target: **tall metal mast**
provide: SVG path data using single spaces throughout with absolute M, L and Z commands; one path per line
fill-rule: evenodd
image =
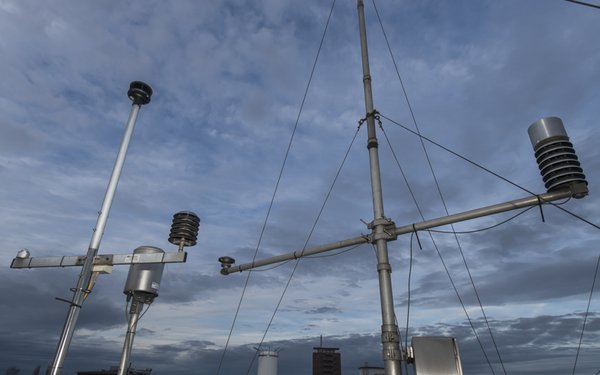
M 560 118 L 554 117 L 543 118 L 531 125 L 528 130 L 538 165 L 548 192 L 541 194 L 532 194 L 523 198 L 399 227 L 384 215 L 379 159 L 375 123 L 377 113 L 374 109 L 368 53 L 363 0 L 357 0 L 358 15 L 360 35 L 366 117 L 368 135 L 367 146 L 369 153 L 374 220 L 366 225 L 372 234 L 358 236 L 255 261 L 235 266 L 235 259 L 225 255 L 218 259 L 221 264 L 221 274 L 226 275 L 289 260 L 296 260 L 303 257 L 360 244 L 370 243 L 375 246 L 377 255 L 382 321 L 382 349 L 386 375 L 402 375 L 401 361 L 410 357 L 408 353 L 403 353 L 400 349 L 400 337 L 395 317 L 391 279 L 391 269 L 388 256 L 387 242 L 396 240 L 398 235 L 410 233 L 526 207 L 541 205 L 564 198 L 584 198 L 588 193 L 587 182 Z M 449 367 L 444 363 L 435 363 L 445 370 L 453 368 L 455 360 Z
M 86 295 L 89 291 L 89 286 L 92 275 L 92 269 L 101 241 L 122 169 L 137 117 L 141 106 L 150 102 L 152 91 L 150 86 L 142 82 L 133 81 L 128 92 L 128 96 L 133 102 L 125 131 L 104 199 L 88 249 L 87 253 L 73 296 L 61 336 L 58 343 L 53 363 L 49 371 L 49 375 L 61 375 L 63 363 L 70 345 L 78 316 Z
M 387 242 L 390 236 L 384 229 L 392 222 L 385 217 L 384 213 L 377 139 L 375 124 L 375 117 L 368 52 L 363 0 L 357 0 L 357 4 L 361 49 L 366 117 L 368 136 L 367 147 L 369 152 L 371 185 L 373 204 L 374 220 L 371 224 L 374 236 L 377 258 L 377 268 L 379 277 L 380 297 L 382 319 L 381 336 L 383 348 L 383 356 L 386 375 L 402 375 L 400 364 L 402 356 L 399 346 L 400 339 L 394 309 L 391 279 L 391 268 L 388 257 Z

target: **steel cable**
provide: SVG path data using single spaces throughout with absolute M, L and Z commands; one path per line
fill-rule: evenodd
M 315 220 L 307 237 L 304 244 L 300 255 L 296 261 L 288 279 L 267 326 L 259 344 L 258 349 L 253 357 L 246 374 L 250 374 L 253 364 L 260 349 L 266 337 L 274 319 L 298 267 L 301 258 L 311 238 L 334 188 L 336 183 L 358 134 L 360 126 L 355 133 L 353 138 L 347 150 L 332 182 Z
M 494 370 L 485 350 L 483 344 L 469 315 L 463 301 L 452 277 L 447 267 L 436 242 L 432 235 L 432 231 L 428 231 L 431 241 L 442 264 L 448 278 L 462 307 L 470 326 L 488 364 L 493 374 L 495 374 Z M 384 129 L 382 127 L 382 131 L 396 163 L 398 167 L 402 170 L 401 166 L 395 152 L 392 147 L 388 137 Z M 419 205 L 413 194 L 413 199 L 422 220 L 425 220 Z M 408 187 L 409 191 L 412 191 L 408 182 L 405 177 L 405 181 Z M 411 243 L 411 256 L 412 254 L 412 241 Z
M 383 118 L 397 126 L 443 150 L 480 169 L 496 177 L 533 196 L 537 196 L 539 195 L 499 174 L 481 165 L 437 142 L 419 133 L 396 121 L 380 113 L 381 118 Z M 545 201 L 542 200 L 543 202 L 551 205 L 580 220 L 593 227 L 600 230 L 600 225 L 594 223 L 560 206 L 561 203 L 557 203 Z
M 572 375 L 574 375 L 576 368 L 579 356 L 581 346 L 585 330 L 585 328 L 588 316 L 595 285 L 596 280 L 600 264 L 600 255 L 597 261 L 590 293 L 586 310 L 584 317 L 583 325 L 578 345 L 575 359 L 572 372 Z
M 454 234 L 458 249 L 466 269 L 483 316 L 503 371 L 505 375 L 506 373 L 503 362 L 492 332 L 473 278 L 469 268 L 458 236 Z M 406 102 L 408 107 L 416 129 L 420 135 L 420 130 L 406 90 L 403 83 L 398 67 L 394 57 L 378 10 L 376 5 L 375 0 L 372 0 L 373 5 L 390 55 L 403 91 Z M 447 215 L 449 215 L 449 211 L 437 177 L 433 167 L 428 153 L 422 138 L 419 138 L 425 155 L 441 201 Z M 451 224 L 452 231 L 454 231 L 454 226 Z
M 312 67 L 309 77 L 298 112 L 292 132 L 279 173 L 278 177 L 271 199 L 254 254 L 252 262 L 254 263 L 258 253 L 266 227 L 283 174 L 299 122 L 308 93 L 309 89 L 311 85 L 315 70 L 329 25 L 332 14 L 335 6 L 336 0 L 333 0 L 324 30 L 320 42 Z M 220 359 L 216 374 L 219 375 L 235 325 L 247 288 L 250 279 L 251 271 L 249 271 L 246 279 L 228 336 L 223 352 Z M 253 362 L 256 355 L 255 355 L 252 360 Z

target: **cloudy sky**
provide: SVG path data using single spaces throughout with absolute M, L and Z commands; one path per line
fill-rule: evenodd
M 198 245 L 190 249 L 187 263 L 166 265 L 159 297 L 140 321 L 131 360 L 134 368 L 152 368 L 155 375 L 255 374 L 254 349 L 261 340 L 295 266 L 293 262 L 271 270 L 221 276 L 217 258 L 227 254 L 241 263 L 270 256 L 369 233 L 364 223 L 373 220 L 365 127 L 361 128 L 325 205 L 326 197 L 365 112 L 355 1 L 336 2 L 302 110 L 303 98 L 332 4 L 324 0 L 128 1 L 62 1 L 0 0 L 0 261 L 0 313 L 0 371 L 16 366 L 25 375 L 51 364 L 68 306 L 54 298 L 69 298 L 77 280 L 77 269 L 10 270 L 10 262 L 20 248 L 28 248 L 34 256 L 82 255 L 86 252 L 131 106 L 126 94 L 130 81 L 143 80 L 155 89 L 151 102 L 141 110 L 99 253 L 129 253 L 142 244 L 177 251 L 167 240 L 173 212 L 194 210 L 202 219 Z M 421 133 L 533 192 L 545 192 L 527 135 L 527 126 L 544 116 L 561 116 L 589 181 L 590 196 L 561 206 L 598 225 L 600 200 L 600 73 L 600 10 L 560 0 L 444 1 L 377 1 L 379 13 Z M 600 249 L 598 229 L 548 205 L 542 219 L 536 207 L 495 229 L 457 236 L 490 325 L 488 330 L 453 235 L 419 233 L 422 250 L 408 234 L 389 244 L 396 312 L 403 342 L 407 328 L 409 266 L 412 252 L 408 335 L 445 335 L 458 337 L 465 374 L 559 374 L 572 373 Z M 300 260 L 263 343 L 280 350 L 280 374 L 311 374 L 311 352 L 322 334 L 325 345 L 341 348 L 344 374 L 353 374 L 363 365 L 381 366 L 379 298 L 375 255 L 369 244 L 333 256 Z M 385 214 L 401 226 L 421 221 L 446 215 L 422 147 L 417 137 L 386 119 L 379 135 Z M 126 326 L 123 287 L 128 267 L 120 266 L 101 278 L 83 308 L 63 372 L 105 369 L 118 364 Z M 450 214 L 526 196 L 525 192 L 432 145 L 425 145 Z M 375 107 L 387 117 L 414 130 L 414 124 L 371 0 L 366 5 Z M 600 294 L 595 290 L 576 368 L 576 374 L 596 374 L 600 369 Z M 511 218 L 503 214 L 454 225 L 459 232 L 484 228 Z M 477 340 L 440 259 L 441 254 L 482 345 Z M 296 122 L 296 129 L 275 196 L 275 188 Z M 234 325 L 234 319 L 246 280 L 248 284 Z M 275 199 L 261 236 L 273 194 Z M 419 206 L 415 206 L 402 171 Z

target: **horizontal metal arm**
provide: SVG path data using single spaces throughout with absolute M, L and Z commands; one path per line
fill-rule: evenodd
M 98 255 L 94 258 L 93 265 L 128 265 L 140 263 L 186 263 L 187 252 L 175 252 L 173 253 L 150 253 L 128 254 L 110 254 Z M 41 257 L 19 258 L 14 258 L 11 264 L 11 268 L 37 268 L 60 267 L 83 266 L 86 256 L 63 256 L 61 257 Z
M 533 196 L 485 207 L 425 221 L 396 228 L 394 232 L 397 235 L 405 234 L 421 230 L 424 230 L 436 227 L 473 219 L 513 210 L 542 204 L 557 200 L 568 198 L 572 196 L 572 191 L 567 189 Z
M 291 253 L 280 255 L 249 263 L 222 269 L 221 273 L 225 275 L 236 272 L 240 272 L 251 269 L 267 265 L 300 258 L 303 257 L 329 251 L 346 247 L 367 243 L 370 241 L 369 236 L 361 236 L 345 240 L 339 241 L 301 250 L 295 251 Z
M 423 230 L 481 217 L 512 210 L 522 208 L 533 206 L 571 197 L 573 193 L 570 189 L 546 193 L 535 196 L 529 196 L 524 198 L 460 213 L 404 226 L 395 228 L 389 240 L 394 240 L 397 235 L 410 233 L 416 231 Z M 330 243 L 306 249 L 272 257 L 236 266 L 226 267 L 222 268 L 221 273 L 227 275 L 236 272 L 240 272 L 272 264 L 338 249 L 360 244 L 372 242 L 372 235 L 366 235 L 345 240 Z

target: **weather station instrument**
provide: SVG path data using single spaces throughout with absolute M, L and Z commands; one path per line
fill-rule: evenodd
M 124 347 L 123 357 L 127 360 L 132 345 L 140 310 L 144 303 L 150 304 L 157 295 L 163 268 L 165 263 L 185 263 L 187 256 L 184 247 L 195 246 L 200 222 L 199 216 L 190 211 L 182 211 L 174 215 L 168 242 L 178 246 L 178 252 L 167 253 L 158 248 L 146 246 L 137 248 L 132 254 L 98 254 L 100 245 L 130 142 L 140 109 L 150 102 L 153 91 L 149 85 L 140 81 L 132 81 L 127 94 L 132 104 L 125 130 L 104 198 L 86 255 L 80 256 L 32 257 L 29 250 L 21 249 L 11 263 L 11 268 L 41 268 L 78 266 L 82 268 L 75 288 L 71 289 L 73 296 L 71 300 L 56 298 L 69 304 L 69 311 L 58 343 L 53 362 L 47 373 L 49 375 L 60 375 L 73 335 L 78 317 L 83 304 L 90 293 L 97 277 L 112 272 L 113 265 L 130 265 L 130 270 L 124 292 L 132 302 L 129 317 L 129 325 Z
M 218 259 L 221 264 L 221 274 L 226 275 L 329 251 L 367 243 L 374 245 L 376 252 L 379 283 L 382 323 L 381 330 L 382 353 L 386 375 L 402 375 L 401 362 L 406 361 L 416 364 L 415 369 L 416 375 L 462 375 L 462 370 L 456 340 L 452 338 L 424 337 L 413 337 L 413 346 L 402 352 L 400 346 L 400 336 L 395 314 L 391 278 L 391 266 L 388 259 L 388 242 L 396 240 L 398 235 L 418 232 L 432 228 L 531 206 L 537 206 L 568 198 L 583 198 L 588 194 L 587 183 L 580 164 L 560 118 L 554 117 L 543 118 L 531 125 L 528 131 L 535 155 L 547 192 L 540 194 L 530 193 L 527 197 L 455 214 L 398 227 L 393 221 L 385 216 L 379 162 L 378 144 L 375 121 L 380 116 L 374 107 L 370 73 L 363 0 L 357 0 L 363 75 L 363 80 L 366 116 L 361 122 L 366 122 L 368 135 L 367 143 L 370 165 L 370 175 L 374 220 L 367 224 L 370 234 L 337 241 L 235 266 L 235 259 L 224 255 Z

